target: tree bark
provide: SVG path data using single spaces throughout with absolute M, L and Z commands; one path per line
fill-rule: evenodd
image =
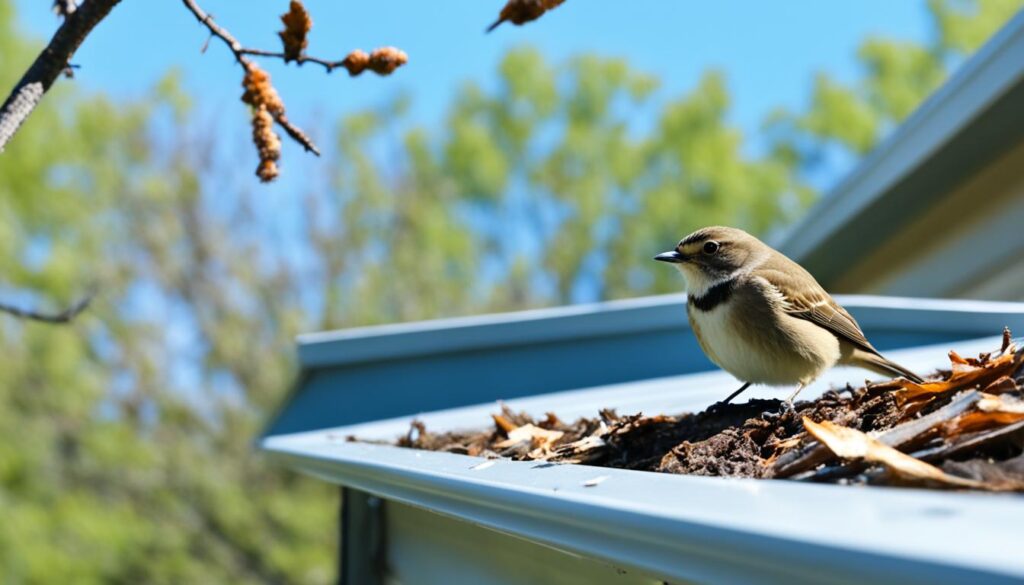
M 14 88 L 0 110 L 0 153 L 20 127 L 40 102 L 60 74 L 67 68 L 71 57 L 95 26 L 109 14 L 110 10 L 121 0 L 87 0 L 84 4 L 67 16 L 46 47 Z

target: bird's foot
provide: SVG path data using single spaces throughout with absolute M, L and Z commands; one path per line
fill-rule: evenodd
M 788 398 L 787 400 L 783 401 L 780 408 L 782 414 L 790 414 L 795 415 L 796 411 L 793 400 Z
M 727 401 L 723 400 L 714 403 L 709 406 L 705 409 L 705 414 L 718 414 L 722 412 L 727 409 L 731 404 Z
M 779 406 L 778 410 L 769 410 L 761 413 L 761 419 L 768 421 L 776 421 L 782 418 L 787 418 L 795 415 L 796 413 L 792 400 L 787 400 L 783 401 L 779 401 Z

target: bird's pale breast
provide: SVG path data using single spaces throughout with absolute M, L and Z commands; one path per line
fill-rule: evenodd
M 687 306 L 690 323 L 702 348 L 712 361 L 741 380 L 747 382 L 777 385 L 787 385 L 810 382 L 839 359 L 839 343 L 837 338 L 826 330 L 808 321 L 787 315 L 778 308 L 782 297 L 763 279 L 747 278 L 738 280 L 734 287 L 731 298 L 709 310 L 701 310 L 691 302 Z

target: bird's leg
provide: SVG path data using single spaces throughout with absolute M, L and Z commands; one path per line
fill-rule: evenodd
M 728 404 L 732 401 L 731 400 L 735 398 L 747 389 L 751 384 L 750 382 L 747 382 L 719 403 L 723 405 Z
M 786 399 L 785 403 L 788 409 L 792 410 L 794 400 L 800 392 L 804 389 L 805 385 L 804 383 L 799 383 L 797 387 L 790 396 Z
M 786 417 L 790 415 L 795 415 L 795 409 L 793 403 L 793 401 L 797 395 L 801 392 L 805 385 L 804 383 L 800 383 L 792 394 L 784 401 L 780 403 L 780 408 L 777 412 L 769 411 L 762 413 L 762 418 L 769 421 L 773 421 L 777 420 L 781 417 Z
M 723 400 L 713 404 L 707 408 L 706 412 L 710 414 L 715 413 L 730 403 L 730 401 L 747 389 L 751 384 L 750 382 L 746 382 L 737 390 L 732 393 Z

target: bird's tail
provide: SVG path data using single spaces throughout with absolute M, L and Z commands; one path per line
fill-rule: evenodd
M 915 383 L 922 383 L 924 380 L 918 375 L 906 368 L 889 360 L 880 354 L 863 351 L 856 351 L 850 364 L 859 366 L 876 372 L 884 375 L 901 376 Z

